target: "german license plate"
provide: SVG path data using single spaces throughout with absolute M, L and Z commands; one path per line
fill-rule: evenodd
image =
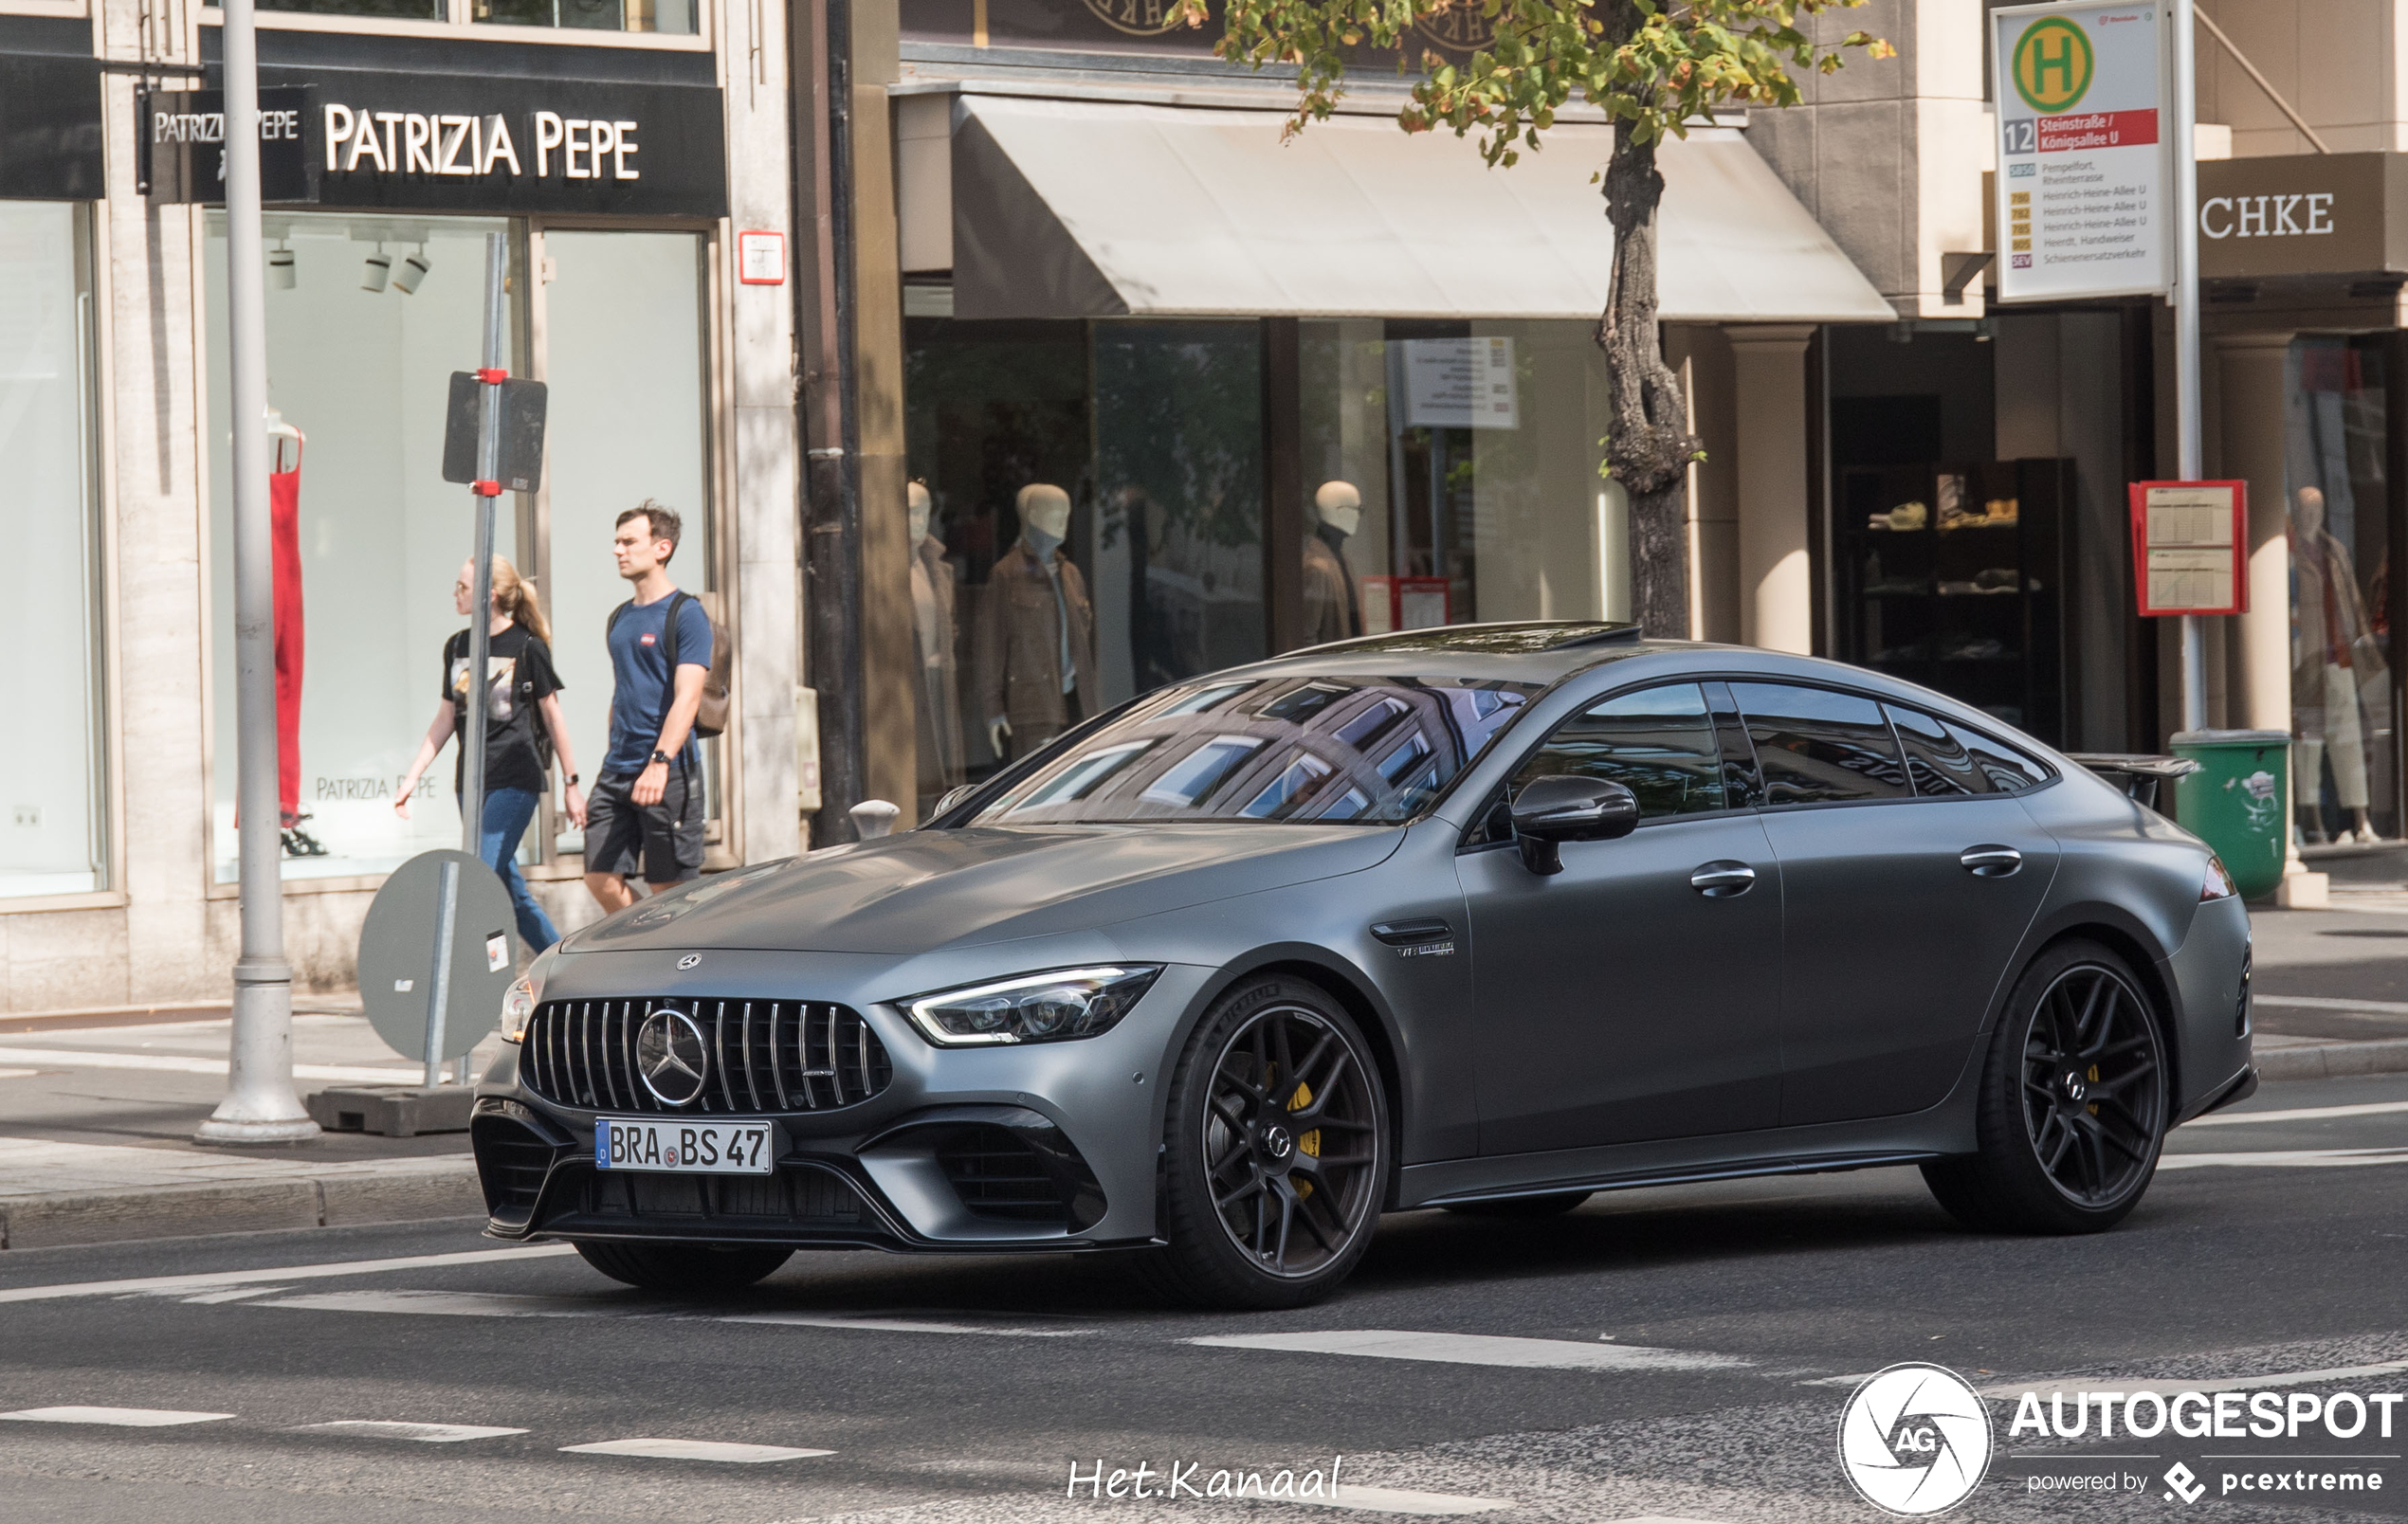
M 596 1120 L 594 1141 L 595 1162 L 597 1169 L 664 1172 L 768 1175 L 774 1171 L 776 1148 L 771 1124 L 759 1121 L 681 1122 L 605 1117 Z

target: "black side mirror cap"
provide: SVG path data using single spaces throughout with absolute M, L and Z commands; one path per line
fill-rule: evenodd
M 1639 823 L 1639 804 L 1632 790 L 1622 783 L 1566 775 L 1548 775 L 1533 780 L 1510 802 L 1509 810 L 1518 847 L 1526 869 L 1539 876 L 1550 876 L 1561 872 L 1560 842 L 1612 840 L 1630 834 Z

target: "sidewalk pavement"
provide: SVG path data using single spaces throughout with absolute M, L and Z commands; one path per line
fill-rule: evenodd
M 0 1017 L 0 1250 L 229 1232 L 483 1215 L 483 1205 L 465 1133 L 391 1139 L 363 1134 L 330 1134 L 309 1143 L 243 1148 L 195 1146 L 192 1134 L 223 1097 L 230 1024 L 221 1007 Z M 384 1047 L 355 1006 L 304 1004 L 295 1016 L 296 1087 L 302 1095 L 334 1083 L 416 1084 L 423 1071 Z
M 331 1134 L 306 1144 L 232 1149 L 193 1145 L 191 1134 L 222 1097 L 229 1023 L 221 1007 L 0 1016 L 0 1250 L 215 1233 L 483 1215 L 483 1206 L 465 1133 L 392 1139 L 364 1134 Z M 2261 1077 L 2271 1081 L 2408 1071 L 2408 881 L 2370 860 L 2354 880 L 2335 879 L 2332 911 L 2253 911 L 2255 1046 Z M 384 1047 L 354 1005 L 303 1003 L 295 1015 L 296 1086 L 304 1094 L 331 1083 L 414 1084 L 422 1070 Z M 499 1041 L 489 1036 L 475 1066 L 481 1073 Z

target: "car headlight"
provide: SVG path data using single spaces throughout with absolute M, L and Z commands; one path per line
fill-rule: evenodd
M 1160 966 L 1110 966 L 1062 970 L 913 997 L 901 1003 L 928 1040 L 941 1046 L 987 1045 L 1071 1040 L 1095 1036 L 1116 1025 L 1139 1001 L 1162 971 Z
M 554 950 L 548 949 L 531 963 L 526 972 L 510 986 L 502 1000 L 501 1015 L 501 1036 L 505 1043 L 520 1043 L 536 1010 L 540 1004 L 542 987 L 556 956 Z

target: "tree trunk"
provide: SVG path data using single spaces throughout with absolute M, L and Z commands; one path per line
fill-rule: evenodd
M 1605 456 L 1612 475 L 1628 493 L 1633 616 L 1648 636 L 1685 639 L 1689 635 L 1685 473 L 1701 447 L 1687 426 L 1687 404 L 1677 376 L 1663 361 L 1657 318 L 1657 246 L 1655 220 L 1663 188 L 1652 143 L 1636 143 L 1627 122 L 1615 124 L 1615 148 L 1603 180 L 1607 212 L 1615 235 L 1608 304 L 1598 326 L 1597 341 L 1605 353 L 1611 423 Z

